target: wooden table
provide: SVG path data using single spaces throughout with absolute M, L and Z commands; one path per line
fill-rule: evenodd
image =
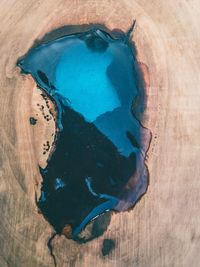
M 148 154 L 147 163 L 150 173 L 150 185 L 147 193 L 132 211 L 113 215 L 109 228 L 103 236 L 87 244 L 79 245 L 63 237 L 56 237 L 53 242 L 53 249 L 58 267 L 98 267 L 102 266 L 123 267 L 189 267 L 200 267 L 199 259 L 200 243 L 200 165 L 199 161 L 200 139 L 200 2 L 196 0 L 95 0 L 42 0 L 1 0 L 0 5 L 0 76 L 0 203 L 0 267 L 53 267 L 54 263 L 47 246 L 48 239 L 52 232 L 52 228 L 37 211 L 35 203 L 35 192 L 38 192 L 41 179 L 37 163 L 44 164 L 46 159 L 41 150 L 45 138 L 54 132 L 55 124 L 46 125 L 39 113 L 37 126 L 30 125 L 29 118 L 38 112 L 36 103 L 43 101 L 39 90 L 35 90 L 35 84 L 31 77 L 21 75 L 16 65 L 17 59 L 26 53 L 36 40 L 48 32 L 63 25 L 91 23 L 105 23 L 109 29 L 118 28 L 126 31 L 135 18 L 137 22 L 134 34 L 134 39 L 138 52 L 138 60 L 143 63 L 147 89 L 147 106 L 142 123 L 152 131 L 153 137 Z M 114 239 L 116 246 L 108 256 L 103 257 L 101 251 L 104 238 Z

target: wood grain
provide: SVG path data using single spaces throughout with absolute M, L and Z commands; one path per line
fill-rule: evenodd
M 35 194 L 38 190 L 41 180 L 37 163 L 46 164 L 40 148 L 47 137 L 55 126 L 53 122 L 47 126 L 40 113 L 36 125 L 30 125 L 29 118 L 36 115 L 36 104 L 42 101 L 40 92 L 35 89 L 35 84 L 31 77 L 21 75 L 16 65 L 17 59 L 26 53 L 35 41 L 51 30 L 68 24 L 104 23 L 109 29 L 120 28 L 126 32 L 134 18 L 138 22 L 133 36 L 138 52 L 138 60 L 147 66 L 145 73 L 149 78 L 147 89 L 147 106 L 144 117 L 143 124 L 152 131 L 153 137 L 147 161 L 150 173 L 150 185 L 147 193 L 132 211 L 121 214 L 114 214 L 108 230 L 102 237 L 81 246 L 63 237 L 56 237 L 53 242 L 53 250 L 59 267 L 83 267 L 103 266 L 122 267 L 173 267 L 199 267 L 200 229 L 200 216 L 199 212 L 200 190 L 199 138 L 200 134 L 200 76 L 199 72 L 200 62 L 200 2 L 196 0 L 95 0 L 42 0 L 0 0 L 0 19 L 1 23 L 0 36 L 0 141 L 0 267 L 53 267 L 54 263 L 47 247 L 47 242 L 53 231 L 49 225 L 37 211 L 35 203 Z M 103 238 L 115 239 L 116 247 L 108 256 L 103 257 L 101 253 Z

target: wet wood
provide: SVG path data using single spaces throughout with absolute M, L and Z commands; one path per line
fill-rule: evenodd
M 138 57 L 144 72 L 147 89 L 147 106 L 142 123 L 152 131 L 153 137 L 148 154 L 147 163 L 150 174 L 150 185 L 147 193 L 131 212 L 113 215 L 109 228 L 103 236 L 86 244 L 78 245 L 74 242 L 65 238 L 56 236 L 52 242 L 53 251 L 58 266 L 86 266 L 114 266 L 118 267 L 131 266 L 148 267 L 183 266 L 199 266 L 200 226 L 199 204 L 200 202 L 199 155 L 200 111 L 199 71 L 200 63 L 200 32 L 199 28 L 200 20 L 199 8 L 200 4 L 198 0 L 181 0 L 173 1 L 155 0 L 151 1 L 143 0 L 103 1 L 82 0 L 77 1 L 61 0 L 56 1 L 20 0 L 3 0 L 0 4 L 0 18 L 1 24 L 0 41 L 0 82 L 0 181 L 0 267 L 20 267 L 24 266 L 45 267 L 55 266 L 47 245 L 53 230 L 37 210 L 35 200 L 41 181 L 38 164 L 44 165 L 49 153 L 47 141 L 51 144 L 54 140 L 55 126 L 53 118 L 48 121 L 43 116 L 54 114 L 53 104 L 49 101 L 52 114 L 46 107 L 46 101 L 30 76 L 21 75 L 16 65 L 17 59 L 26 53 L 36 39 L 40 39 L 45 33 L 62 26 L 72 24 L 103 23 L 110 29 L 118 28 L 127 31 L 132 21 L 136 19 L 134 38 L 138 52 Z M 102 255 L 103 239 L 112 239 L 116 245 L 107 256 Z M 30 118 L 36 119 L 36 124 L 30 124 Z

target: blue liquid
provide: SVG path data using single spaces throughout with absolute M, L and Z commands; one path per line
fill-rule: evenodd
M 58 113 L 57 124 L 60 130 L 55 151 L 49 160 L 48 165 L 44 170 L 40 169 L 43 179 L 40 199 L 38 205 L 46 218 L 54 227 L 59 234 L 66 224 L 71 224 L 73 231 L 73 238 L 76 238 L 83 228 L 94 218 L 108 210 L 120 210 L 123 202 L 127 209 L 133 205 L 146 189 L 147 185 L 147 172 L 144 163 L 144 156 L 142 152 L 141 127 L 139 123 L 132 114 L 132 105 L 135 98 L 138 94 L 137 81 L 138 77 L 135 68 L 136 61 L 129 43 L 125 42 L 126 38 L 115 39 L 105 32 L 97 29 L 86 32 L 65 36 L 43 44 L 31 49 L 27 54 L 18 64 L 25 73 L 31 73 L 37 84 L 53 98 L 57 106 Z M 134 185 L 127 186 L 137 171 L 141 176 Z
M 86 120 L 93 123 L 97 118 L 99 116 L 109 111 L 113 111 L 117 107 L 121 106 L 120 100 L 115 89 L 106 73 L 107 67 L 111 64 L 112 58 L 112 54 L 109 48 L 104 53 L 92 52 L 82 40 L 78 40 L 72 43 L 71 45 L 61 57 L 57 66 L 56 71 L 55 86 L 61 95 L 69 100 L 71 107 L 76 111 L 83 115 Z

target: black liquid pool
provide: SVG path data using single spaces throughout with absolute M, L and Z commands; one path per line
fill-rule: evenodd
M 121 211 L 126 210 L 134 205 L 139 198 L 146 190 L 148 183 L 148 173 L 144 163 L 145 154 L 142 146 L 142 127 L 133 114 L 132 109 L 133 102 L 139 96 L 138 83 L 138 72 L 136 68 L 137 64 L 133 48 L 126 34 L 112 34 L 97 27 L 92 27 L 86 31 L 62 36 L 39 44 L 33 47 L 18 63 L 24 73 L 30 73 L 37 83 L 54 101 L 57 107 L 57 126 L 59 130 L 55 144 L 55 150 L 49 159 L 47 167 L 40 170 L 43 179 L 40 198 L 37 204 L 45 217 L 59 234 L 67 224 L 72 227 L 72 238 L 76 238 L 89 222 L 109 210 Z

